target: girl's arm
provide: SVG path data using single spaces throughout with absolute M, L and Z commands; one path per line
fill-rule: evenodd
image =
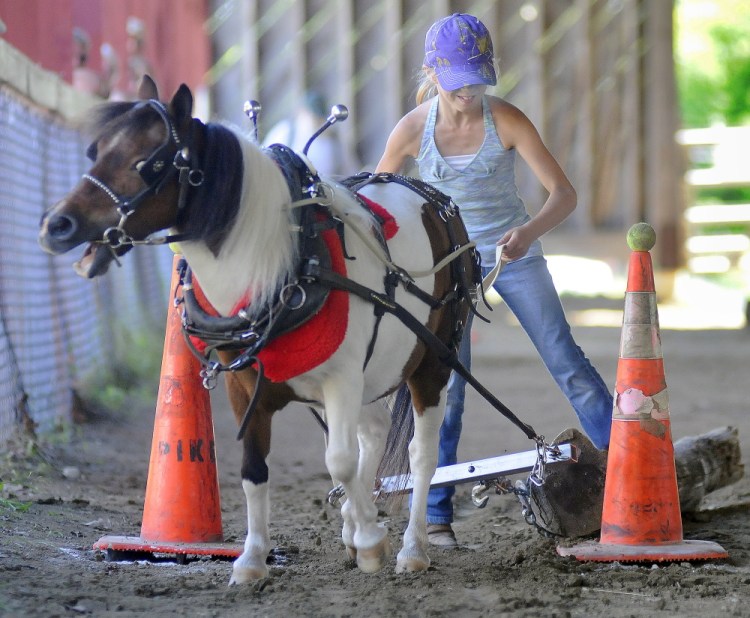
M 419 150 L 424 129 L 424 113 L 420 106 L 411 111 L 398 122 L 388 138 L 384 152 L 376 168 L 376 172 L 382 172 L 399 173 L 406 169 L 408 159 L 417 157 Z
M 575 190 L 556 160 L 545 146 L 533 124 L 520 110 L 506 102 L 502 101 L 492 106 L 497 132 L 506 148 L 516 148 L 517 152 L 527 163 L 539 181 L 549 194 L 541 209 L 526 224 L 510 230 L 497 243 L 506 245 L 503 255 L 509 260 L 519 259 L 526 254 L 532 242 L 564 221 L 573 211 L 577 204 L 577 196 Z

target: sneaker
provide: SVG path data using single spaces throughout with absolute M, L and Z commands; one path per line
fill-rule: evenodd
M 427 534 L 429 543 L 433 545 L 440 546 L 444 548 L 452 548 L 457 547 L 457 541 L 453 530 L 450 524 L 427 524 Z

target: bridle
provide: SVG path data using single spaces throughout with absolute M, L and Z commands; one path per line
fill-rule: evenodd
M 185 207 L 189 187 L 198 187 L 204 183 L 204 172 L 198 168 L 190 153 L 190 134 L 186 142 L 182 141 L 164 104 L 154 98 L 137 104 L 133 111 L 147 106 L 156 111 L 166 126 L 167 136 L 164 141 L 144 162 L 138 171 L 146 186 L 134 195 L 127 197 L 120 195 L 103 181 L 86 172 L 81 177 L 103 191 L 113 202 L 120 216 L 118 224 L 105 230 L 101 239 L 97 243 L 106 245 L 113 253 L 116 249 L 137 244 L 163 244 L 187 239 L 187 235 L 172 235 L 157 237 L 148 237 L 143 240 L 136 240 L 129 236 L 124 229 L 127 220 L 149 195 L 156 195 L 173 176 L 177 173 L 179 186 L 178 203 L 178 211 Z M 92 143 L 87 150 L 87 155 L 91 160 L 96 160 L 96 143 Z

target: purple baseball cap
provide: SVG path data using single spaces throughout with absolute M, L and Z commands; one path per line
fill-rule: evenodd
M 424 65 L 434 69 L 440 85 L 446 90 L 456 90 L 469 85 L 495 85 L 497 80 L 494 64 L 494 56 L 491 38 L 487 29 L 481 21 L 472 15 L 460 13 L 454 13 L 435 22 L 427 32 L 425 40 L 425 54 Z

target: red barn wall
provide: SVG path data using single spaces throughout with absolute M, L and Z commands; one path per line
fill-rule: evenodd
M 145 54 L 151 65 L 162 94 L 169 95 L 183 82 L 195 90 L 204 84 L 204 77 L 211 64 L 211 51 L 209 39 L 205 33 L 204 24 L 208 15 L 208 0 L 65 0 L 0 0 L 0 17 L 8 30 L 1 36 L 26 55 L 46 69 L 55 72 L 68 81 L 71 79 L 73 46 L 72 32 L 74 27 L 80 27 L 88 33 L 91 39 L 90 67 L 98 71 L 102 68 L 99 50 L 102 43 L 107 42 L 113 46 L 120 59 L 120 88 L 125 88 L 126 66 L 126 23 L 129 16 L 136 16 L 145 23 Z

